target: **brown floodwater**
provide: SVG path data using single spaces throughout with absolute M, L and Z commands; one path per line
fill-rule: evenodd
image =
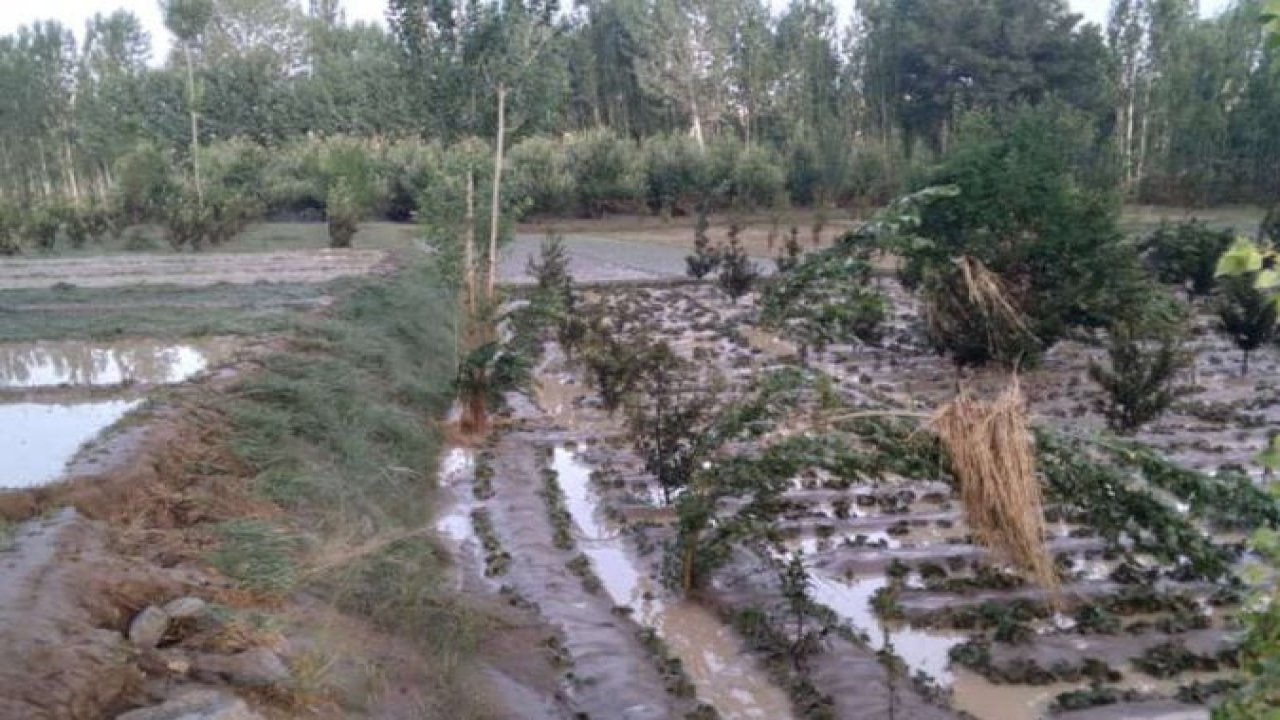
M 90 341 L 40 341 L 29 343 L 0 345 L 0 389 L 25 389 L 64 386 L 105 386 L 131 383 L 166 384 L 181 382 L 227 359 L 235 349 L 234 341 L 220 338 L 183 341 L 179 343 L 143 338 L 108 342 Z

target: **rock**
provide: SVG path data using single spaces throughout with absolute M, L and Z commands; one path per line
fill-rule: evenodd
M 193 657 L 191 668 L 196 677 L 215 677 L 237 686 L 256 687 L 285 685 L 292 680 L 291 672 L 282 660 L 273 652 L 265 648 L 254 648 L 234 655 L 200 654 Z
M 203 615 L 207 609 L 207 603 L 198 597 L 186 596 L 172 600 L 162 608 L 172 620 L 190 619 Z
M 263 720 L 262 716 L 249 708 L 244 701 L 229 693 L 212 690 L 190 690 L 159 705 L 135 710 L 117 716 L 116 720 Z
M 153 605 L 147 607 L 135 616 L 129 626 L 127 635 L 130 641 L 135 645 L 142 648 L 155 648 L 160 642 L 168 628 L 170 621 L 170 616 L 162 609 Z

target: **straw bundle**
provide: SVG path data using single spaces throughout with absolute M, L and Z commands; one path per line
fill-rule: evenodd
M 1036 474 L 1023 394 L 1015 375 L 1010 386 L 993 402 L 978 401 L 966 390 L 938 410 L 932 419 L 932 426 L 948 452 L 953 472 L 960 484 L 961 499 L 969 525 L 977 543 L 1001 553 L 1043 587 L 1053 588 L 1058 585 L 1053 562 L 1044 544 L 1044 525 L 1041 490 Z
M 1010 300 L 1011 290 L 1000 277 L 987 268 L 981 261 L 969 256 L 961 256 L 953 260 L 953 266 L 931 277 L 925 288 L 924 319 L 927 333 L 936 345 L 952 354 L 958 364 L 980 364 L 990 359 L 1012 362 L 1036 341 L 1026 315 Z

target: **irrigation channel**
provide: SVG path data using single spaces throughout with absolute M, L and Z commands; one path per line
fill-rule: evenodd
M 186 381 L 230 358 L 236 347 L 235 341 L 217 338 L 177 342 L 138 338 L 110 342 L 54 341 L 0 345 L 0 426 L 6 429 L 0 436 L 0 456 L 7 458 L 5 476 L 0 478 L 0 488 L 26 488 L 52 483 L 77 469 L 67 465 L 74 460 L 90 463 L 106 449 L 88 450 L 101 433 L 143 405 L 150 389 Z

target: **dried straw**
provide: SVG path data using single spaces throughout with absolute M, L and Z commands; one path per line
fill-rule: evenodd
M 1015 375 L 1010 385 L 994 402 L 981 402 L 965 390 L 935 413 L 931 424 L 949 453 L 952 469 L 960 484 L 961 498 L 969 525 L 977 543 L 1001 553 L 1043 587 L 1056 588 L 1057 580 L 1052 559 L 1045 546 L 1041 489 L 1036 474 L 1024 398 Z

